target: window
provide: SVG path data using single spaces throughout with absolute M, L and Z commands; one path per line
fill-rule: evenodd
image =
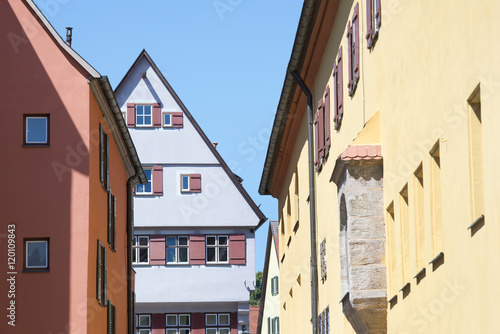
M 187 236 L 177 236 L 179 237 L 171 236 L 166 236 L 166 264 L 179 263 L 189 263 L 189 258 L 188 256 L 189 252 L 189 242 Z
M 318 326 L 319 334 L 328 334 L 330 333 L 329 320 L 329 307 L 327 307 L 318 317 Z
M 151 329 L 150 331 L 151 323 L 151 315 L 138 315 L 137 317 L 138 319 L 137 323 L 138 331 L 137 329 L 137 334 L 151 334 Z
M 132 257 L 133 257 L 132 262 L 135 264 L 149 264 L 149 237 L 147 236 L 134 236 L 132 247 L 133 248 Z
M 154 193 L 152 191 L 153 168 L 144 168 L 144 171 L 146 176 L 148 180 L 148 182 L 146 185 L 138 184 L 136 187 L 136 194 L 141 194 L 146 195 Z
M 316 171 L 319 171 L 329 152 L 331 140 L 330 139 L 330 88 L 328 85 L 325 89 L 324 97 L 318 100 L 317 107 L 317 111 L 314 116 L 315 151 L 315 158 L 314 162 Z M 298 181 L 296 181 L 296 196 L 298 199 Z M 297 211 L 297 220 L 298 218 L 298 208 Z
M 164 112 L 162 115 L 163 127 L 172 127 L 172 113 L 170 113 Z
M 223 236 L 206 236 L 206 249 L 207 263 L 228 263 L 228 236 L 227 235 Z
M 28 114 L 24 116 L 24 136 L 23 145 L 49 145 L 49 132 L 50 124 L 49 120 L 50 116 L 47 114 Z
M 367 11 L 366 15 L 367 23 L 367 32 L 366 36 L 367 42 L 367 47 L 370 48 L 373 46 L 378 36 L 378 33 L 381 26 L 381 9 L 380 0 L 366 0 L 366 5 Z
M 137 105 L 135 106 L 136 116 L 136 121 L 135 125 L 138 126 L 152 126 L 152 106 L 150 105 Z
M 222 326 L 229 326 L 230 324 L 230 315 L 228 314 L 219 314 L 218 317 L 218 324 Z
M 175 314 L 167 314 L 166 317 L 166 326 L 168 327 L 177 326 L 177 315 Z
M 109 189 L 108 194 L 108 243 L 113 251 L 117 250 L 116 249 L 116 198 Z
M 185 193 L 186 192 L 198 193 L 201 192 L 201 174 L 182 174 L 181 177 L 181 192 Z
M 215 326 L 212 328 L 206 328 L 206 334 L 230 334 L 230 314 L 226 313 L 222 313 L 220 314 L 206 314 L 206 326 L 209 327 Z
M 27 271 L 47 271 L 49 268 L 49 239 L 39 239 L 35 240 L 25 240 L 24 249 L 25 247 L 25 264 L 24 269 Z
M 343 115 L 343 86 L 342 53 L 342 45 L 339 49 L 333 75 L 334 77 L 333 81 L 334 83 L 334 128 L 338 131 Z
M 271 328 L 272 330 L 272 334 L 279 334 L 279 317 L 274 317 L 271 322 L 272 324 Z
M 321 267 L 321 278 L 323 281 L 326 277 L 327 273 L 327 260 L 326 243 L 326 239 L 325 239 L 321 242 L 320 247 Z
M 216 326 L 217 324 L 217 314 L 206 314 L 206 326 Z
M 274 276 L 271 280 L 271 292 L 273 296 L 278 294 L 279 292 L 279 281 L 278 276 Z
M 110 334 L 116 334 L 116 308 L 111 301 L 108 301 L 107 308 L 107 324 L 108 322 L 107 333 Z
M 166 334 L 190 334 L 190 315 L 188 314 L 166 314 Z M 176 327 L 174 328 L 171 327 Z
M 104 132 L 102 124 L 99 124 L 100 138 L 99 136 L 100 154 L 100 179 L 102 187 L 106 190 L 109 190 L 109 140 L 108 135 Z
M 107 258 L 106 249 L 98 239 L 97 244 L 97 267 L 96 272 L 97 270 L 96 277 L 96 297 L 100 305 L 106 306 L 107 300 Z
M 359 80 L 359 18 L 359 6 L 358 2 L 355 6 L 351 25 L 351 21 L 349 21 L 348 26 L 348 31 L 347 35 L 348 39 L 348 45 L 349 49 L 348 54 L 348 68 L 349 72 L 348 91 L 349 96 L 353 96 Z

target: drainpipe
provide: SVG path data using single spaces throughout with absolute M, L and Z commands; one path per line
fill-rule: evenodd
M 314 159 L 313 124 L 312 94 L 305 83 L 297 72 L 288 70 L 294 78 L 307 97 L 308 132 L 308 147 L 309 169 L 309 184 L 310 218 L 310 236 L 311 258 L 311 305 L 313 334 L 317 334 L 317 298 L 318 294 L 317 287 L 317 270 L 316 247 L 316 221 L 315 198 L 315 182 Z
M 133 180 L 139 176 L 137 171 L 136 174 L 130 177 L 127 181 L 127 302 L 129 306 L 128 313 L 128 334 L 134 334 L 135 329 L 134 326 L 134 303 L 132 281 L 132 275 L 133 271 L 132 264 L 132 250 L 133 228 L 133 197 L 132 192 Z

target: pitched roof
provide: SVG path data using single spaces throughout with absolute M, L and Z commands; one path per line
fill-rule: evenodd
M 123 83 L 127 80 L 133 69 L 143 57 L 150 63 L 152 68 L 155 72 L 185 115 L 193 125 L 195 129 L 199 134 L 217 160 L 228 175 L 231 180 L 236 187 L 259 218 L 259 222 L 256 228 L 259 228 L 267 219 L 260 209 L 246 191 L 240 182 L 243 180 L 240 177 L 233 173 L 208 138 L 182 101 L 173 89 L 154 62 L 145 49 L 144 48 L 135 61 L 117 86 L 115 92 L 119 90 Z

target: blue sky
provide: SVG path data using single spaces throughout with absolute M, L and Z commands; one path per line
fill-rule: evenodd
M 294 40 L 303 0 L 200 0 L 196 1 L 150 0 L 145 1 L 129 0 L 113 1 L 91 0 L 34 0 L 59 34 L 65 36 L 65 26 L 74 27 L 72 47 L 103 75 L 107 75 L 113 87 L 117 85 L 143 49 L 147 51 L 211 141 L 219 143 L 218 150 L 233 171 L 244 179 L 243 185 L 257 204 L 269 219 L 277 220 L 277 201 L 269 196 L 259 196 L 258 190 L 269 137 Z M 263 269 L 268 226 L 266 222 L 256 233 L 256 270 Z

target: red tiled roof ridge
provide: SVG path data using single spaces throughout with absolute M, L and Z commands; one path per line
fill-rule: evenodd
M 341 158 L 343 161 L 360 160 L 378 160 L 382 159 L 382 152 L 381 145 L 354 145 L 349 147 L 341 154 Z

